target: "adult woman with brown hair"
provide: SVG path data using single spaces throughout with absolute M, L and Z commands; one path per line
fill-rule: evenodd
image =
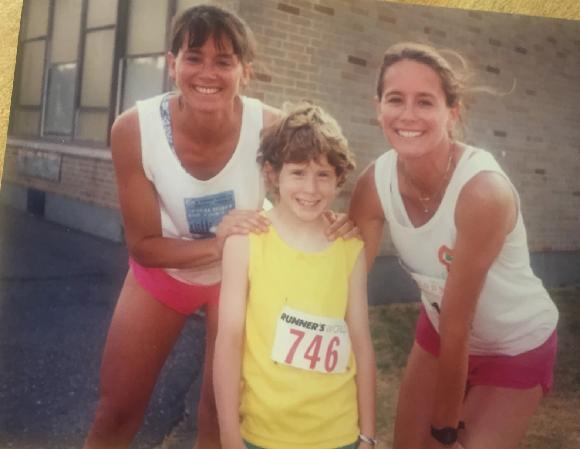
M 242 20 L 234 14 L 219 7 L 200 5 L 187 10 L 176 20 L 167 59 L 169 72 L 178 92 L 164 94 L 138 103 L 137 107 L 122 114 L 114 123 L 111 136 L 111 146 L 128 249 L 130 267 L 112 319 L 102 361 L 100 398 L 93 423 L 85 444 L 86 449 L 128 447 L 139 427 L 159 373 L 189 314 L 204 306 L 206 315 L 206 350 L 202 390 L 198 412 L 197 447 L 206 449 L 219 447 L 219 437 L 213 393 L 211 370 L 216 329 L 222 246 L 228 235 L 267 230 L 267 220 L 258 213 L 264 199 L 264 191 L 256 156 L 261 128 L 277 118 L 278 111 L 257 100 L 241 96 L 241 90 L 249 81 L 255 46 L 251 32 Z M 344 233 L 345 220 L 339 220 L 328 228 L 329 239 L 335 232 Z
M 364 238 L 369 268 L 377 254 L 385 221 L 402 263 L 421 289 L 422 304 L 415 337 L 400 389 L 394 438 L 396 449 L 436 449 L 446 447 L 473 449 L 505 449 L 517 447 L 541 398 L 551 387 L 556 348 L 557 311 L 541 282 L 531 271 L 525 231 L 517 193 L 506 175 L 489 152 L 459 142 L 455 136 L 455 126 L 461 118 L 465 86 L 460 75 L 438 51 L 426 45 L 403 43 L 389 48 L 385 53 L 377 84 L 377 110 L 379 122 L 392 147 L 365 170 L 357 182 L 351 202 L 351 215 Z

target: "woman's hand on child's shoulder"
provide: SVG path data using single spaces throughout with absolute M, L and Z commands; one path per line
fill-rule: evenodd
M 328 226 L 325 231 L 327 238 L 332 241 L 340 237 L 345 239 L 360 238 L 360 233 L 358 228 L 346 213 L 339 213 L 329 210 L 324 213 L 324 217 L 328 223 Z
M 258 211 L 252 210 L 232 209 L 225 215 L 219 224 L 216 231 L 216 237 L 220 248 L 223 249 L 223 245 L 226 239 L 231 235 L 245 235 L 252 232 L 255 233 L 267 232 L 269 225 L 269 219 Z

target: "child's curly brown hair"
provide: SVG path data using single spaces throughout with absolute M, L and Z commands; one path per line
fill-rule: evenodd
M 334 167 L 338 182 L 338 186 L 342 186 L 346 179 L 346 175 L 355 168 L 354 158 L 348 147 L 348 143 L 335 119 L 320 107 L 307 102 L 303 101 L 286 112 L 284 116 L 268 127 L 262 130 L 261 143 L 258 152 L 257 161 L 263 169 L 268 165 L 274 172 L 279 173 L 284 163 L 305 163 L 318 160 L 322 156 L 326 156 L 329 164 Z M 267 175 L 265 182 L 269 182 Z

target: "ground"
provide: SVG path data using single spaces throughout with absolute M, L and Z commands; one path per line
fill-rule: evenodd
M 558 326 L 558 352 L 553 391 L 544 399 L 532 422 L 520 449 L 569 449 L 580 448 L 580 426 L 578 422 L 578 410 L 580 410 L 580 359 L 576 350 L 580 345 L 580 286 L 552 289 L 550 292 L 560 311 L 560 320 Z M 397 393 L 407 354 L 412 344 L 414 325 L 419 310 L 417 302 L 410 304 L 395 304 L 370 307 L 372 333 L 377 355 L 378 379 L 377 422 L 378 429 L 379 449 L 391 449 Z

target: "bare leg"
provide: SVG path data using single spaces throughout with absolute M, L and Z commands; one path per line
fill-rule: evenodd
M 159 373 L 185 322 L 186 317 L 168 308 L 151 297 L 136 281 L 129 270 L 118 301 L 109 330 L 101 367 L 100 397 L 93 423 L 85 443 L 85 449 L 118 449 L 128 447 L 140 426 Z
M 216 304 L 206 306 L 206 342 L 204 367 L 202 384 L 198 409 L 197 428 L 197 440 L 194 449 L 221 449 L 219 434 L 219 430 L 213 385 L 213 362 L 218 321 L 218 306 Z
M 437 370 L 437 358 L 424 350 L 415 342 L 411 350 L 407 363 L 399 392 L 394 434 L 394 449 L 424 449 L 429 433 L 435 398 L 435 389 Z
M 542 397 L 542 391 L 540 386 L 525 390 L 487 386 L 474 386 L 469 391 L 465 401 L 464 414 L 466 425 L 466 431 L 460 435 L 460 440 L 466 449 L 516 449 L 523 438 L 531 417 L 537 408 Z

